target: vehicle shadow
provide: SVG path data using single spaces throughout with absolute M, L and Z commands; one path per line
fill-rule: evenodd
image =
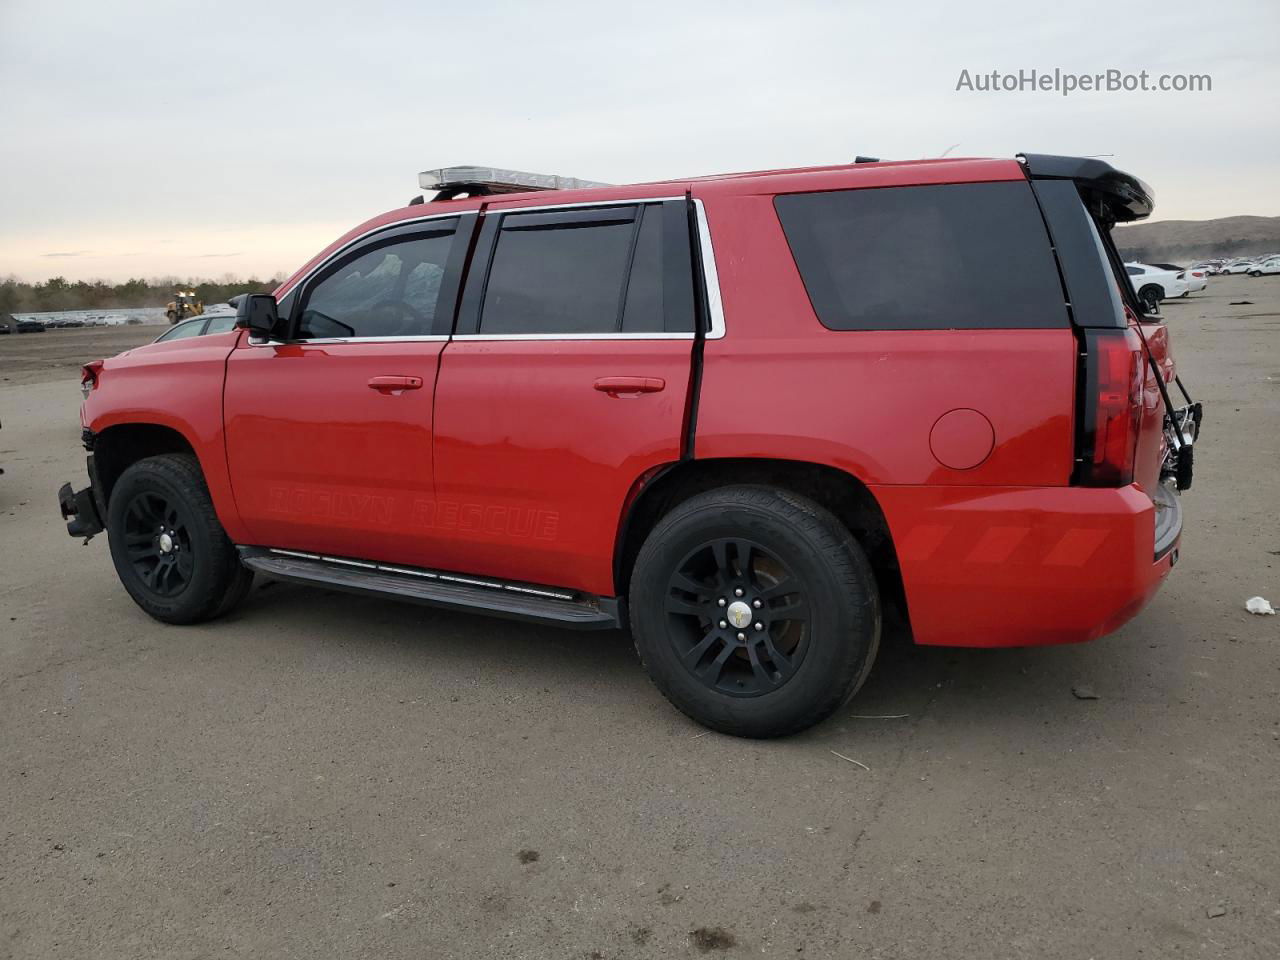
M 362 661 L 374 657 L 385 668 L 437 677 L 515 676 L 527 685 L 554 690 L 606 692 L 614 702 L 655 695 L 635 655 L 628 631 L 577 631 L 273 582 L 257 586 L 243 607 L 226 620 L 257 628 L 273 621 L 287 631 L 283 642 L 305 644 L 308 657 L 337 656 L 357 642 Z M 918 719 L 944 709 L 949 721 L 1017 736 L 1018 727 L 1040 730 L 1047 725 L 1088 723 L 1078 692 L 1116 699 L 1166 702 L 1173 694 L 1169 672 L 1151 671 L 1154 647 L 1177 644 L 1181 632 L 1177 619 L 1152 605 L 1138 626 L 1132 624 L 1111 637 L 1085 644 L 1034 648 L 985 649 L 917 647 L 900 628 L 885 635 L 873 670 L 861 692 L 830 721 L 797 738 L 824 741 L 840 734 L 840 721 L 873 718 Z M 1146 642 L 1157 635 L 1161 644 Z

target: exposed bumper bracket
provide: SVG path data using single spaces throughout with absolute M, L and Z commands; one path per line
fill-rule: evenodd
M 83 537 L 86 544 L 94 535 L 103 531 L 104 525 L 99 514 L 92 486 L 74 492 L 70 483 L 64 483 L 58 491 L 58 497 L 61 514 L 67 522 L 67 533 L 74 537 Z

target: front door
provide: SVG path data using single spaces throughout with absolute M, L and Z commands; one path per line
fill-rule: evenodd
M 289 329 L 282 341 L 255 345 L 244 338 L 228 360 L 224 407 L 228 464 L 238 511 L 255 544 L 409 564 L 431 564 L 411 520 L 433 497 L 432 443 L 433 393 L 440 355 L 448 334 L 458 264 L 450 262 L 460 218 L 452 217 L 388 228 L 340 252 L 290 293 Z
M 627 497 L 644 474 L 680 459 L 686 423 L 694 333 L 693 286 L 686 201 L 682 199 L 522 212 L 514 200 L 488 206 L 468 277 L 455 335 L 443 352 L 436 398 L 436 500 L 428 517 L 441 567 L 482 575 L 568 587 L 606 595 L 613 594 L 613 548 Z

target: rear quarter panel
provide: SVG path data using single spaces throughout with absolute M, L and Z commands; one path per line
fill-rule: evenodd
M 868 484 L 991 485 L 1066 485 L 1072 470 L 1076 347 L 1070 329 L 1006 330 L 830 331 L 818 322 L 774 210 L 771 194 L 722 195 L 703 186 L 726 319 L 726 337 L 707 340 L 696 431 L 696 457 L 779 457 L 827 464 L 846 470 Z M 975 410 L 991 424 L 991 452 L 978 463 L 960 470 L 944 464 L 933 453 L 942 438 L 933 428 L 945 414 Z

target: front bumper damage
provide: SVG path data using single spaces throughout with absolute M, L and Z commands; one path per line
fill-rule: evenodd
M 68 534 L 73 537 L 83 538 L 86 543 L 94 536 L 105 529 L 103 517 L 106 511 L 102 509 L 101 499 L 98 494 L 99 487 L 92 455 L 87 458 L 90 485 L 76 492 L 70 483 L 65 483 L 58 489 L 58 501 L 61 514 L 66 522 Z

